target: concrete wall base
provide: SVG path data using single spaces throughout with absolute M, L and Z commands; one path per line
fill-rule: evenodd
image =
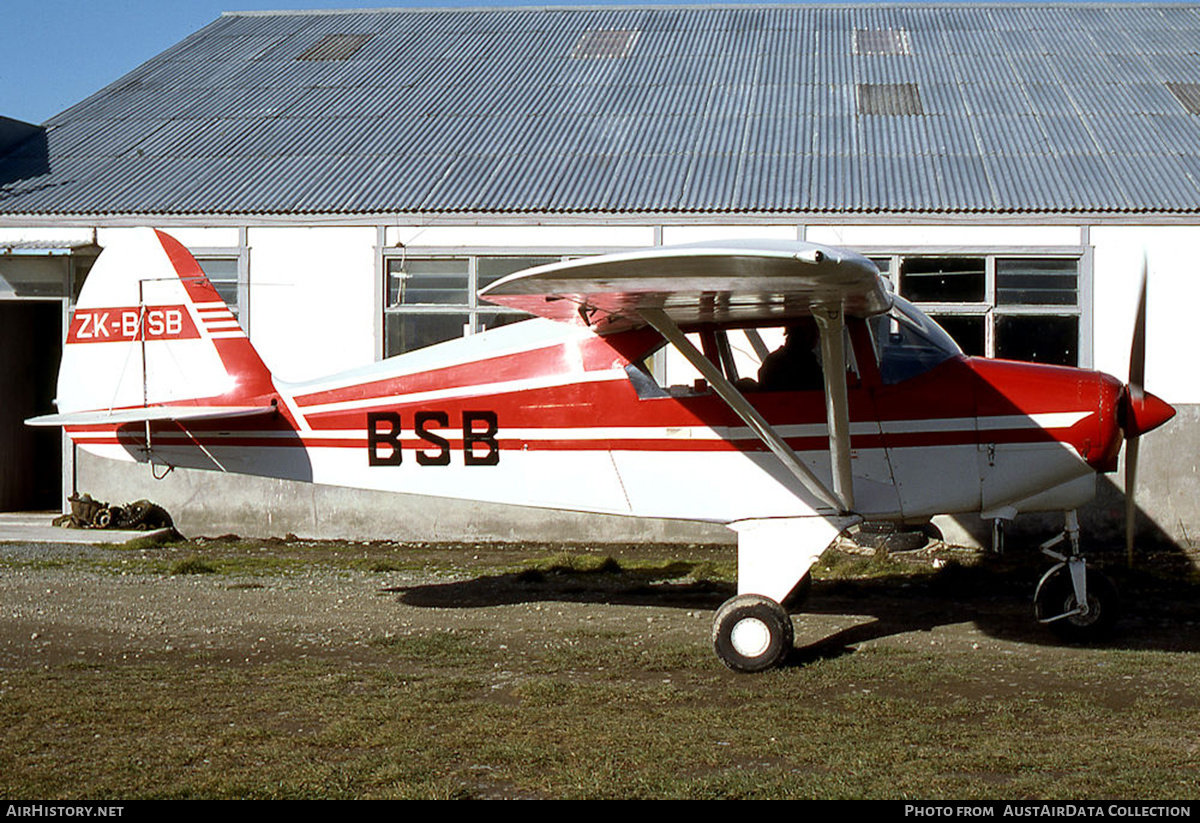
M 78 453 L 76 489 L 110 503 L 121 504 L 144 498 L 164 506 L 174 519 L 178 530 L 188 536 L 215 536 L 226 534 L 255 537 L 294 535 L 312 539 L 427 541 L 470 541 L 594 543 L 639 542 L 736 544 L 736 535 L 724 526 L 686 521 L 587 514 L 414 495 L 404 495 L 177 468 L 157 482 L 146 465 L 117 462 Z

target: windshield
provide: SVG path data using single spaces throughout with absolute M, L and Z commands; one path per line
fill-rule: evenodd
M 961 350 L 949 335 L 929 317 L 903 298 L 894 295 L 892 310 L 871 320 L 870 325 L 883 384 L 895 384 L 924 373 L 946 360 L 961 354 Z

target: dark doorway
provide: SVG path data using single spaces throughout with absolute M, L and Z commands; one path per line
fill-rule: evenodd
M 35 415 L 53 413 L 62 336 L 61 320 L 62 308 L 58 301 L 0 301 L 0 511 L 58 510 L 62 503 L 62 457 L 61 434 L 59 428 L 35 429 L 24 425 L 24 420 Z

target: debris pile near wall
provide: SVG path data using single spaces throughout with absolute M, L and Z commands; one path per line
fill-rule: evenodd
M 54 526 L 69 528 L 136 530 L 153 530 L 163 528 L 173 528 L 172 518 L 166 510 L 150 501 L 143 499 L 121 506 L 111 505 L 96 500 L 86 493 L 82 495 L 73 494 L 68 498 L 72 512 L 54 519 Z

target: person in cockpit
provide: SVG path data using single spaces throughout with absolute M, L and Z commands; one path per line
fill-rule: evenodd
M 785 342 L 780 348 L 770 353 L 764 360 L 758 372 L 757 391 L 798 391 L 819 390 L 823 388 L 823 376 L 821 364 L 814 351 L 819 339 L 819 331 L 813 318 L 805 318 L 788 326 L 785 330 Z

